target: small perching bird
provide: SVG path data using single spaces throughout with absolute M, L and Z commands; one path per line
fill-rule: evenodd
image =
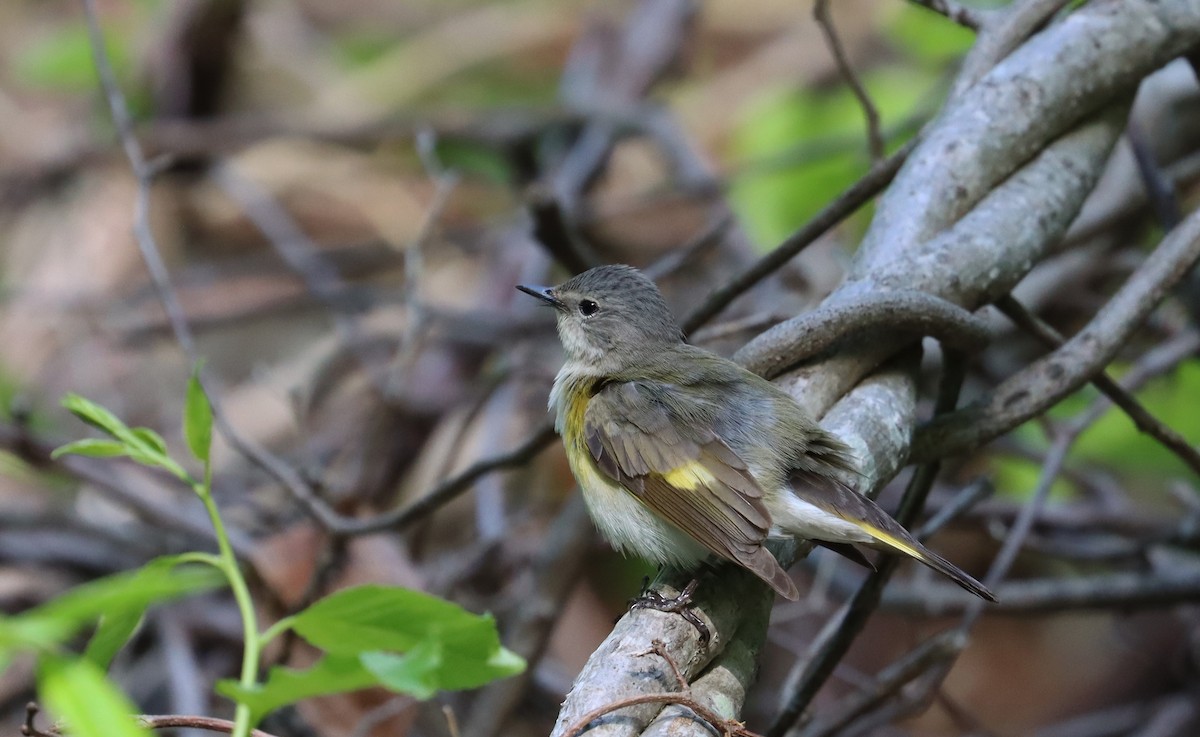
M 995 602 L 993 594 L 975 579 L 925 547 L 877 505 L 840 480 L 852 469 L 848 447 L 817 425 L 787 393 L 731 361 L 683 342 L 681 330 L 654 283 L 633 267 L 614 265 L 592 268 L 557 287 L 517 287 L 556 309 L 557 328 L 566 356 L 549 398 L 570 464 L 596 526 L 614 547 L 662 565 L 691 569 L 712 554 L 748 569 L 789 600 L 798 599 L 798 588 L 763 543 L 770 535 L 806 538 L 865 564 L 858 545 L 914 557 L 976 595 Z

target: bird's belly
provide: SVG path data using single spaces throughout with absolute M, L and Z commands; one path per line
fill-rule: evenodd
M 630 492 L 602 474 L 585 456 L 579 463 L 571 462 L 572 470 L 580 486 L 592 520 L 608 542 L 619 551 L 636 555 L 654 563 L 689 568 L 707 557 L 708 551 L 685 533 L 653 513 Z

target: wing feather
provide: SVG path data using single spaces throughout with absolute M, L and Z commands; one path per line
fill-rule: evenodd
M 763 492 L 741 458 L 713 430 L 702 406 L 691 407 L 685 394 L 667 385 L 642 382 L 608 383 L 590 399 L 584 418 L 584 440 L 599 470 L 633 494 L 659 516 L 667 520 L 715 554 L 739 564 L 756 574 L 782 595 L 794 601 L 798 596 L 797 588 L 763 544 L 771 527 L 771 518 L 763 500 Z

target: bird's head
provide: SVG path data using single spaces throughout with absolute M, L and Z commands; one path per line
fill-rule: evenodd
M 622 265 L 605 265 L 588 270 L 555 287 L 520 285 L 518 289 L 537 298 L 556 310 L 558 332 L 569 362 L 582 364 L 602 374 L 631 364 L 653 351 L 682 342 L 681 330 L 656 285 L 636 268 Z

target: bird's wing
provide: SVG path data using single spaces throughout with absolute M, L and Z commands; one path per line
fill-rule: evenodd
M 782 595 L 794 601 L 798 596 L 797 588 L 763 544 L 772 523 L 763 499 L 763 493 L 745 464 L 702 418 L 709 413 L 673 386 L 643 382 L 622 382 L 605 385 L 590 401 L 584 417 L 584 439 L 599 470 L 639 498 L 648 507 L 720 557 L 736 562 L 762 578 Z

